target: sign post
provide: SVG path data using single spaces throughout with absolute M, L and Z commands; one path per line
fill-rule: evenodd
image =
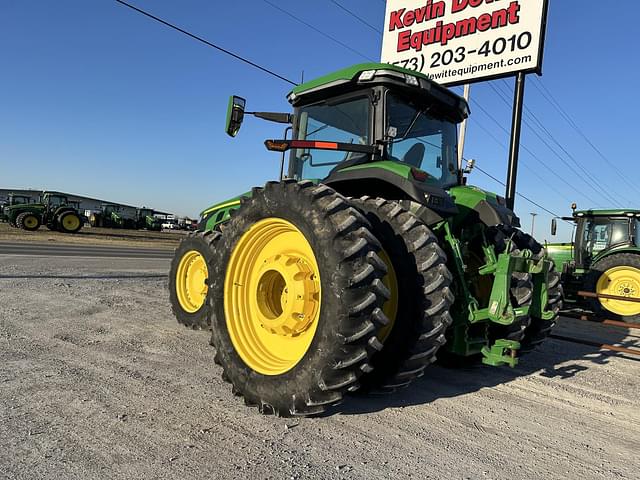
M 517 74 L 516 83 L 514 90 L 514 105 L 512 117 L 512 125 L 509 155 L 508 171 L 505 196 L 508 209 L 513 210 L 515 202 L 517 174 L 519 157 L 522 117 L 524 102 L 525 82 L 526 78 L 525 73 L 521 72 Z
M 526 73 L 542 74 L 542 69 L 548 0 L 387 0 L 381 62 L 397 65 L 423 73 L 431 79 L 445 86 L 453 86 L 517 75 L 516 82 L 506 196 L 508 204 L 513 208 L 516 184 L 525 80 Z

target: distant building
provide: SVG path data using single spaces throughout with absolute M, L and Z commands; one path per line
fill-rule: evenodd
M 138 207 L 124 204 L 117 202 L 104 200 L 58 191 L 47 190 L 47 192 L 63 195 L 67 196 L 70 201 L 76 201 L 80 203 L 80 211 L 83 213 L 90 212 L 99 212 L 104 204 L 111 204 L 119 206 L 124 216 L 135 216 Z M 42 190 L 24 189 L 0 189 L 0 203 L 8 201 L 9 194 L 14 193 L 12 194 L 27 196 L 31 197 L 33 202 L 38 202 L 42 193 Z M 161 212 L 157 211 L 156 214 L 169 215 L 165 212 Z

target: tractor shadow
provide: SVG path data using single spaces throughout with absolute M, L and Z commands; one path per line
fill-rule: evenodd
M 378 396 L 353 395 L 336 409 L 328 411 L 326 415 L 333 415 L 339 412 L 343 415 L 356 415 L 381 411 L 385 409 L 427 404 L 437 399 L 455 397 L 504 384 L 524 376 L 535 375 L 561 381 L 574 377 L 595 366 L 608 364 L 613 356 L 640 363 L 640 358 L 632 355 L 603 350 L 596 347 L 550 338 L 535 351 L 521 358 L 516 368 L 476 365 L 460 368 L 446 368 L 437 364 L 427 368 L 424 376 L 409 386 L 390 395 Z M 640 329 L 628 330 L 621 328 L 571 319 L 563 318 L 555 328 L 552 334 L 605 344 L 617 345 L 634 349 L 640 349 Z

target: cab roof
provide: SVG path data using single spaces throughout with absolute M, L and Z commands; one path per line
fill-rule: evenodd
M 386 85 L 413 98 L 439 103 L 444 109 L 449 110 L 450 116 L 453 121 L 460 122 L 469 116 L 469 107 L 466 100 L 448 89 L 429 79 L 426 75 L 394 65 L 381 63 L 364 63 L 348 67 L 299 85 L 292 89 L 288 96 L 289 101 L 293 106 L 304 105 L 320 101 L 327 98 L 352 92 L 376 85 Z
M 580 216 L 582 217 L 586 216 L 601 217 L 613 217 L 636 216 L 640 216 L 640 210 L 632 209 L 611 209 L 595 210 L 582 210 L 574 212 L 574 217 Z

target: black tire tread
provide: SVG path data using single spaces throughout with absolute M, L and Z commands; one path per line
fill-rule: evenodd
M 381 280 L 386 272 L 384 263 L 377 255 L 380 245 L 369 229 L 368 223 L 350 204 L 347 199 L 328 186 L 307 181 L 285 180 L 281 182 L 269 182 L 262 188 L 254 188 L 251 198 L 242 198 L 240 208 L 232 213 L 231 219 L 226 225 L 212 266 L 210 307 L 212 311 L 212 327 L 211 345 L 216 349 L 215 362 L 223 368 L 223 379 L 232 385 L 234 393 L 244 398 L 246 404 L 257 407 L 261 413 L 282 416 L 307 416 L 320 414 L 330 406 L 339 404 L 346 393 L 359 387 L 358 379 L 370 368 L 369 359 L 383 346 L 375 339 L 379 329 L 388 321 L 380 308 L 389 295 Z M 330 235 L 334 254 L 339 258 L 336 273 L 344 284 L 341 296 L 343 321 L 335 320 L 334 343 L 325 345 L 330 351 L 325 353 L 332 361 L 309 368 L 292 382 L 289 372 L 269 379 L 248 368 L 237 355 L 227 336 L 223 305 L 226 266 L 223 260 L 231 251 L 233 238 L 240 236 L 251 223 L 251 215 L 259 215 L 271 208 L 286 208 L 278 203 L 282 198 L 296 199 L 294 208 L 308 213 L 308 218 L 315 218 L 325 235 Z M 288 379 L 276 384 L 283 375 Z M 297 365 L 290 373 L 295 376 Z
M 522 232 L 514 227 L 503 225 L 499 225 L 488 229 L 487 236 L 494 245 L 496 253 L 505 253 L 507 249 L 507 245 L 510 245 L 510 253 L 518 253 L 526 247 L 521 247 L 518 243 L 516 239 Z M 490 340 L 505 339 L 520 342 L 524 340 L 526 334 L 526 330 L 530 327 L 532 320 L 529 314 L 517 317 L 511 325 L 502 325 L 490 324 L 489 331 Z M 532 278 L 530 274 L 517 272 L 512 275 L 510 288 L 511 304 L 513 308 L 517 308 L 531 305 L 532 301 L 533 287 Z M 532 251 L 534 258 L 537 253 Z
M 205 301 L 202 307 L 196 313 L 189 313 L 183 310 L 177 298 L 175 280 L 177 269 L 183 254 L 194 249 L 200 252 L 208 263 L 207 267 L 210 273 L 212 267 L 209 265 L 217 242 L 220 236 L 220 232 L 216 231 L 196 231 L 188 234 L 181 242 L 174 252 L 174 256 L 171 263 L 169 278 L 169 288 L 171 309 L 178 322 L 188 328 L 195 330 L 209 330 L 211 322 L 211 308 L 209 302 Z
M 422 376 L 425 368 L 435 361 L 438 350 L 445 342 L 444 332 L 452 322 L 449 311 L 454 299 L 450 286 L 453 277 L 446 266 L 447 258 L 436 237 L 422 221 L 394 201 L 365 196 L 358 199 L 352 199 L 352 203 L 360 210 L 373 226 L 373 232 L 387 249 L 393 248 L 393 255 L 402 258 L 392 258 L 393 263 L 403 262 L 403 270 L 407 270 L 412 280 L 403 279 L 410 287 L 415 284 L 417 292 L 414 298 L 399 298 L 399 302 L 415 302 L 405 314 L 414 318 L 397 318 L 395 327 L 400 329 L 392 340 L 393 331 L 388 338 L 389 345 L 372 359 L 373 371 L 360 379 L 363 391 L 375 393 L 390 393 Z
M 552 263 L 548 276 L 548 296 L 547 309 L 554 311 L 554 317 L 550 320 L 546 320 L 535 316 L 531 316 L 529 326 L 526 328 L 519 352 L 521 356 L 531 352 L 546 340 L 555 326 L 561 309 L 562 308 L 564 295 L 561 283 L 561 275 L 555 269 L 555 265 Z M 527 249 L 533 253 L 534 259 L 538 260 L 544 257 L 546 253 L 542 245 L 538 242 L 530 235 L 520 230 L 513 227 L 506 227 L 505 231 L 512 239 L 518 249 L 522 250 Z
M 585 289 L 591 292 L 595 292 L 597 287 L 597 283 L 600 277 L 603 273 L 611 268 L 618 266 L 630 266 L 640 269 L 640 255 L 632 253 L 617 253 L 608 255 L 592 265 L 588 274 L 585 280 Z M 626 316 L 619 315 L 609 311 L 596 299 L 589 299 L 588 304 L 591 310 L 596 313 L 605 318 L 623 321 L 629 323 L 636 324 L 640 324 L 640 315 Z
M 15 223 L 15 227 L 23 230 L 30 231 L 34 231 L 38 229 L 40 227 L 41 221 L 39 220 L 38 225 L 35 229 L 30 229 L 26 228 L 24 224 L 24 220 L 26 217 L 31 215 L 36 217 L 40 219 L 40 215 L 34 212 L 28 211 L 21 213 L 16 217 Z

